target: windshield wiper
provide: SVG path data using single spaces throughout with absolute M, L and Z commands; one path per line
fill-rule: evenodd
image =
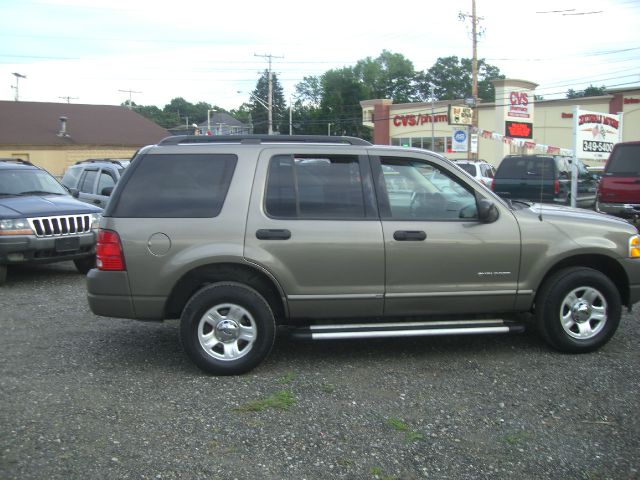
M 46 191 L 37 190 L 33 190 L 31 191 L 27 191 L 21 192 L 17 195 L 34 195 L 38 194 L 53 195 L 63 195 L 63 193 Z

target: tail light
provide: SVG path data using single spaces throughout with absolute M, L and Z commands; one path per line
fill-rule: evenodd
M 554 183 L 554 194 L 557 195 L 560 193 L 560 185 L 559 180 L 555 180 Z
M 96 265 L 99 270 L 116 271 L 125 271 L 125 266 L 124 257 L 120 239 L 117 232 L 109 230 L 100 229 L 98 233 L 98 238 L 96 248 Z
M 495 179 L 492 179 L 489 186 L 492 191 L 495 191 Z

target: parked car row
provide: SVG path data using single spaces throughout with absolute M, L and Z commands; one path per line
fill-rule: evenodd
M 507 155 L 500 163 L 497 169 L 484 161 L 454 160 L 455 164 L 466 171 L 479 182 L 489 187 L 499 196 L 508 200 L 519 200 L 536 203 L 563 205 L 571 205 L 572 165 L 572 157 L 556 155 Z M 588 167 L 581 161 L 577 159 L 577 185 L 576 206 L 586 208 L 632 220 L 640 219 L 640 142 L 626 142 L 616 144 L 605 166 Z

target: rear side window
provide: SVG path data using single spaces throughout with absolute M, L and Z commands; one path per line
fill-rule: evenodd
M 477 175 L 476 174 L 476 165 L 474 164 L 458 164 L 458 168 L 459 166 L 460 168 L 473 176 Z
M 266 212 L 271 216 L 281 218 L 332 219 L 365 218 L 365 204 L 362 179 L 358 157 L 345 155 L 278 155 L 270 160 L 265 203 Z
M 503 159 L 495 175 L 496 178 L 517 178 L 521 179 L 532 178 L 552 178 L 555 176 L 554 159 L 550 157 L 535 157 L 508 157 Z
M 618 145 L 612 154 L 606 167 L 605 175 L 636 176 L 640 176 L 640 145 Z
M 228 154 L 218 155 L 182 155 L 145 155 L 135 160 L 138 164 L 123 188 L 112 213 L 114 217 L 141 218 L 204 218 L 215 217 L 220 213 L 230 185 L 237 161 L 237 156 Z

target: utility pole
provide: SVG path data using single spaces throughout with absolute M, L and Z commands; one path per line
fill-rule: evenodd
M 12 73 L 16 78 L 16 83 L 15 87 L 11 87 L 15 89 L 15 101 L 19 101 L 19 80 L 20 78 L 24 79 L 28 78 L 24 75 L 19 73 L 14 72 Z
M 77 99 L 80 97 L 63 96 L 61 96 L 57 98 L 64 99 L 67 101 L 68 105 L 69 104 L 71 99 Z
M 484 29 L 478 29 L 479 21 L 484 19 L 482 17 L 478 17 L 476 11 L 476 0 L 472 0 L 472 10 L 471 14 L 463 14 L 461 11 L 458 16 L 459 20 L 464 21 L 468 18 L 471 18 L 472 42 L 472 91 L 473 105 L 472 128 L 469 132 L 468 138 L 469 146 L 471 145 L 471 130 L 478 127 L 478 114 L 477 110 L 478 98 L 478 72 L 477 49 L 477 45 L 478 37 L 484 33 Z M 469 151 L 470 158 L 477 159 L 477 152 L 473 154 Z
M 268 58 L 268 66 L 269 64 L 268 73 L 268 134 L 273 136 L 273 96 L 272 73 L 272 58 L 285 58 L 282 56 L 276 56 L 269 54 L 254 54 L 254 56 L 259 57 Z
M 132 93 L 143 93 L 139 91 L 127 90 L 117 90 L 120 92 L 129 93 L 128 107 L 131 111 L 132 107 Z

